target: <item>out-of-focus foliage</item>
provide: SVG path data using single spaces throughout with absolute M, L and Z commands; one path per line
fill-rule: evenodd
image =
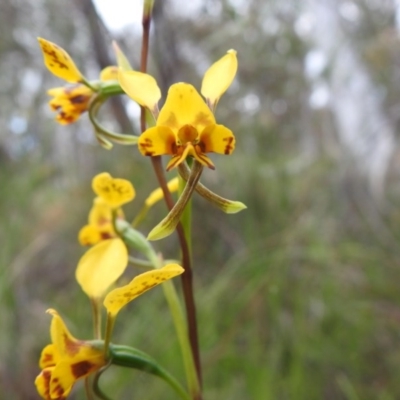
M 397 137 L 400 86 L 399 63 L 400 45 L 394 0 L 253 1 L 203 1 L 188 14 L 180 1 L 157 1 L 151 49 L 150 72 L 157 77 L 164 94 L 171 83 L 187 80 L 200 89 L 201 77 L 209 65 L 232 47 L 238 52 L 239 70 L 237 79 L 215 110 L 219 121 L 233 130 L 238 141 L 233 156 L 215 158 L 217 171 L 205 171 L 204 182 L 224 196 L 245 202 L 249 210 L 228 217 L 195 196 L 194 237 L 195 272 L 204 375 L 205 399 L 217 399 L 368 399 L 394 400 L 400 398 L 399 368 L 400 294 L 400 194 Z M 45 37 L 66 48 L 86 77 L 97 77 L 106 57 L 112 58 L 109 33 L 96 29 L 86 1 L 65 2 L 20 0 L 0 3 L 0 181 L 1 249 L 0 256 L 0 389 L 10 399 L 38 399 L 33 385 L 40 349 L 49 341 L 47 307 L 58 308 L 76 337 L 91 337 L 90 306 L 74 281 L 74 271 L 82 251 L 76 238 L 91 206 L 91 177 L 103 171 L 131 180 L 137 189 L 137 199 L 126 209 L 127 219 L 133 219 L 147 196 L 157 186 L 149 163 L 135 148 L 117 146 L 106 152 L 96 142 L 85 116 L 72 126 L 58 127 L 47 105 L 46 90 L 61 83 L 45 70 L 36 37 Z M 181 374 L 177 345 L 165 349 L 162 337 L 173 332 L 161 293 L 154 291 L 127 310 L 132 317 L 120 321 L 115 338 L 143 349 Z M 165 385 L 143 374 L 122 370 L 104 374 L 104 387 L 112 387 L 114 399 L 165 398 Z M 361 147 L 373 158 L 383 139 L 383 128 L 392 141 L 385 162 L 388 166 L 384 177 L 374 176 L 369 157 L 354 156 Z M 135 67 L 139 63 L 140 33 L 126 31 L 115 36 Z M 355 114 L 369 118 L 377 114 L 376 125 L 354 129 L 353 142 L 347 142 L 346 121 Z M 366 110 L 361 102 L 345 103 L 362 84 L 373 100 Z M 146 234 L 166 212 L 161 203 L 142 227 Z M 109 107 L 104 118 L 114 129 L 128 130 L 127 119 L 113 124 L 116 108 Z M 177 257 L 174 237 L 159 243 L 167 258 Z M 324 38 L 323 18 L 336 27 Z M 165 308 L 165 318 L 152 318 Z M 337 53 L 328 49 L 331 36 Z M 344 113 L 339 103 L 352 106 Z M 343 59 L 333 57 L 345 48 Z M 339 80 L 345 70 L 349 81 Z M 102 54 L 99 41 L 106 47 Z

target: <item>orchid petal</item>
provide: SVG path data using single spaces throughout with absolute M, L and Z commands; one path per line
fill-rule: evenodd
M 100 75 L 100 79 L 101 81 L 118 80 L 118 67 L 116 66 L 108 66 L 101 71 Z
M 83 76 L 79 70 L 76 66 L 74 62 L 67 52 L 56 44 L 39 37 L 38 39 L 43 55 L 44 59 L 44 63 L 51 73 L 60 78 L 72 83 L 76 82 L 80 82 L 83 80 Z
M 99 298 L 103 296 L 108 289 L 124 272 L 128 263 L 128 251 L 123 241 L 119 238 L 105 240 L 97 244 L 86 252 L 80 260 L 76 272 L 76 278 L 82 289 L 90 298 Z
M 175 135 L 169 127 L 160 126 L 156 126 L 146 130 L 139 138 L 138 145 L 139 150 L 143 155 L 148 156 L 155 156 L 169 154 L 174 154 L 176 146 L 175 144 L 176 142 Z
M 205 127 L 211 124 L 215 124 L 215 119 L 212 113 L 198 92 L 192 85 L 185 83 L 177 83 L 170 87 L 166 101 L 160 112 L 157 122 L 157 126 L 165 126 L 170 127 L 176 134 L 182 126 L 189 125 L 195 128 L 200 133 Z
M 111 207 L 116 208 L 134 199 L 135 195 L 135 190 L 132 184 L 128 180 L 116 178 L 112 178 L 109 173 L 104 172 L 99 174 L 94 177 L 92 183 L 92 187 L 95 193 L 103 199 Z
M 104 301 L 104 305 L 106 308 L 108 313 L 115 317 L 124 306 L 148 290 L 184 272 L 183 268 L 177 264 L 170 264 L 158 269 L 148 271 L 137 276 L 127 285 L 113 290 L 106 297 Z
M 40 368 L 43 369 L 54 366 L 59 360 L 59 355 L 56 347 L 54 344 L 50 344 L 46 346 L 45 346 L 41 353 L 39 364 Z
M 206 99 L 211 109 L 214 109 L 219 99 L 232 83 L 237 71 L 238 64 L 235 50 L 229 50 L 226 55 L 213 64 L 206 72 L 202 82 L 201 93 Z
M 52 398 L 59 399 L 59 396 L 66 397 L 71 390 L 74 383 L 78 380 L 85 377 L 101 368 L 105 363 L 104 355 L 102 351 L 97 350 L 95 355 L 93 357 L 77 358 L 74 360 L 63 360 L 58 363 L 52 372 L 50 383 L 50 394 Z
M 119 82 L 122 88 L 128 95 L 131 98 L 140 105 L 148 108 L 154 115 L 158 108 L 157 104 L 162 95 L 155 79 L 151 75 L 136 71 L 125 71 L 120 69 L 118 76 Z
M 36 378 L 34 383 L 39 394 L 42 398 L 46 400 L 50 400 L 51 399 L 50 394 L 50 383 L 52 371 L 54 370 L 54 367 L 49 367 L 44 369 L 43 369 L 39 375 Z M 63 400 L 66 398 L 60 397 L 62 398 L 58 398 L 59 400 Z
M 235 138 L 231 130 L 222 125 L 215 124 L 206 127 L 201 133 L 199 140 L 199 145 L 205 153 L 211 152 L 228 155 L 234 151 L 235 145 Z

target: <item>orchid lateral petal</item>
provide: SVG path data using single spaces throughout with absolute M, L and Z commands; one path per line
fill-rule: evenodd
M 162 199 L 163 199 L 164 195 L 162 189 L 158 188 L 153 191 L 150 194 L 146 199 L 145 201 L 145 205 L 149 208 Z M 167 186 L 170 193 L 176 192 L 178 190 L 179 186 L 179 181 L 178 177 L 175 177 L 167 183 Z
M 169 127 L 160 126 L 156 126 L 148 129 L 139 137 L 138 146 L 139 150 L 143 155 L 148 156 L 156 156 L 160 155 L 173 154 L 175 146 L 176 140 L 175 136 L 173 132 Z
M 55 367 L 47 367 L 49 368 L 44 368 L 41 372 L 36 378 L 34 383 L 39 394 L 42 398 L 46 400 L 50 400 L 51 399 L 50 394 L 50 383 L 52 371 L 53 371 Z M 63 400 L 63 398 L 60 399 Z
M 132 68 L 127 58 L 123 52 L 115 41 L 112 42 L 113 46 L 116 56 L 118 67 L 120 70 L 125 71 L 130 71 L 133 69 Z
M 83 246 L 90 246 L 94 245 L 98 243 L 102 240 L 102 235 L 100 231 L 97 226 L 88 224 L 81 228 L 78 234 L 78 239 L 79 243 Z
M 76 272 L 76 278 L 82 289 L 90 298 L 99 298 L 103 296 L 108 289 L 124 272 L 128 263 L 128 251 L 123 241 L 119 237 L 102 241 L 87 251 L 80 260 Z
M 95 193 L 103 199 L 110 207 L 117 208 L 126 203 L 134 199 L 136 193 L 134 188 L 130 181 L 123 179 L 118 178 L 114 178 L 108 173 L 104 172 L 97 175 L 93 178 L 92 183 L 92 187 Z
M 218 208 L 224 212 L 228 214 L 234 214 L 239 212 L 247 208 L 247 207 L 244 203 L 237 201 L 230 200 L 222 197 L 213 192 L 206 187 L 200 182 L 198 182 L 195 189 L 197 193 Z M 178 168 L 180 176 L 186 181 L 188 180 L 190 173 L 190 169 L 185 163 L 181 163 Z
M 54 366 L 57 363 L 59 359 L 59 355 L 57 351 L 56 346 L 53 344 L 48 344 L 50 345 L 45 346 L 41 353 L 39 364 L 40 368 L 43 369 Z
M 234 151 L 235 147 L 235 138 L 231 130 L 222 125 L 214 124 L 206 127 L 201 133 L 199 139 L 200 148 L 201 147 L 205 153 L 211 152 L 228 155 Z
M 61 398 L 64 398 L 68 395 L 71 390 L 74 383 L 78 380 L 84 378 L 103 367 L 106 363 L 104 357 L 103 351 L 95 350 L 93 357 L 78 358 L 77 356 L 76 360 L 63 360 L 58 363 L 52 372 L 50 384 L 50 394 L 52 395 L 65 396 Z M 52 397 L 57 399 L 60 397 Z
M 136 71 L 125 71 L 120 69 L 118 76 L 119 82 L 122 88 L 128 96 L 140 105 L 149 109 L 154 114 L 156 114 L 158 109 L 158 102 L 161 97 L 161 92 L 155 79 L 151 75 Z
M 104 82 L 105 81 L 114 80 L 118 80 L 118 67 L 116 66 L 108 66 L 101 71 L 100 76 L 100 80 Z
M 198 92 L 192 85 L 185 83 L 178 83 L 170 86 L 165 103 L 159 114 L 157 121 L 157 126 L 166 126 L 171 128 L 174 132 L 178 133 L 179 129 L 187 125 L 194 128 L 200 133 L 207 125 L 215 124 L 215 120 L 214 116 Z
M 177 264 L 170 264 L 158 269 L 148 271 L 137 276 L 127 285 L 113 290 L 106 297 L 104 301 L 104 305 L 111 316 L 115 317 L 124 306 L 148 290 L 184 272 L 183 268 Z
M 76 66 L 74 62 L 67 52 L 56 44 L 39 37 L 38 39 L 43 55 L 44 59 L 44 63 L 51 73 L 60 78 L 72 83 L 82 82 L 83 76 L 79 70 Z
M 203 78 L 201 90 L 202 95 L 206 98 L 207 102 L 212 110 L 214 109 L 219 99 L 232 83 L 237 71 L 238 64 L 235 50 L 229 50 L 226 55 L 213 64 L 206 72 Z

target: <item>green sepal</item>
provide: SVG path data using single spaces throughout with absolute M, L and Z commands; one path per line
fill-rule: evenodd
M 157 225 L 152 229 L 148 235 L 147 239 L 153 241 L 162 239 L 168 236 L 173 233 L 180 220 L 181 216 L 185 209 L 186 205 L 190 199 L 192 194 L 195 189 L 200 177 L 203 170 L 203 166 L 198 162 L 194 160 L 193 166 L 191 170 L 185 186 L 177 201 L 174 206 L 163 220 Z
M 213 192 L 205 186 L 202 183 L 198 182 L 195 188 L 196 192 L 212 204 L 218 208 L 222 211 L 228 214 L 234 214 L 239 212 L 247 208 L 247 207 L 243 202 L 235 201 L 224 198 Z M 184 162 L 178 166 L 178 170 L 181 177 L 184 181 L 188 181 L 190 174 L 190 169 Z

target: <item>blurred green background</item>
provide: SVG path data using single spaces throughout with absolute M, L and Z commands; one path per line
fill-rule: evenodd
M 193 225 L 196 299 L 198 308 L 204 377 L 205 399 L 306 400 L 391 400 L 400 399 L 400 249 L 400 203 L 398 130 L 400 122 L 400 7 L 395 0 L 234 0 L 181 2 L 177 0 L 156 1 L 149 67 L 165 93 L 171 83 L 187 80 L 199 88 L 204 71 L 230 48 L 238 50 L 239 70 L 235 82 L 218 104 L 217 120 L 233 130 L 238 141 L 234 155 L 214 157 L 217 171 L 206 171 L 202 180 L 223 196 L 245 202 L 249 208 L 238 215 L 226 216 L 195 195 Z M 114 62 L 110 41 L 116 39 L 137 69 L 140 55 L 140 25 L 128 21 L 140 21 L 140 3 L 132 0 L 96 1 L 98 14 L 90 1 L 20 0 L 0 3 L 0 222 L 0 399 L 39 399 L 32 382 L 39 371 L 37 363 L 42 347 L 50 341 L 48 307 L 57 308 L 77 338 L 91 338 L 90 305 L 74 280 L 75 265 L 85 250 L 77 243 L 77 231 L 84 225 L 92 202 L 91 177 L 103 171 L 131 180 L 137 189 L 137 199 L 124 209 L 127 216 L 133 219 L 149 192 L 157 186 L 149 160 L 139 155 L 136 148 L 116 146 L 110 151 L 103 150 L 96 142 L 85 114 L 75 125 L 59 127 L 47 105 L 46 89 L 63 84 L 45 69 L 36 39 L 39 35 L 65 47 L 88 78 L 95 79 L 103 66 Z M 157 289 L 134 302 L 118 318 L 114 341 L 129 344 L 147 351 L 178 376 L 183 376 L 179 351 L 162 291 Z M 114 368 L 102 377 L 102 388 L 116 399 L 175 399 L 164 383 L 142 373 Z M 123 132 L 138 132 L 137 110 L 131 101 L 121 98 L 105 110 L 104 123 Z M 179 256 L 175 237 L 154 244 L 168 259 Z M 160 203 L 142 227 L 145 234 L 166 214 L 165 206 Z M 83 389 L 79 384 L 69 398 L 84 399 Z

